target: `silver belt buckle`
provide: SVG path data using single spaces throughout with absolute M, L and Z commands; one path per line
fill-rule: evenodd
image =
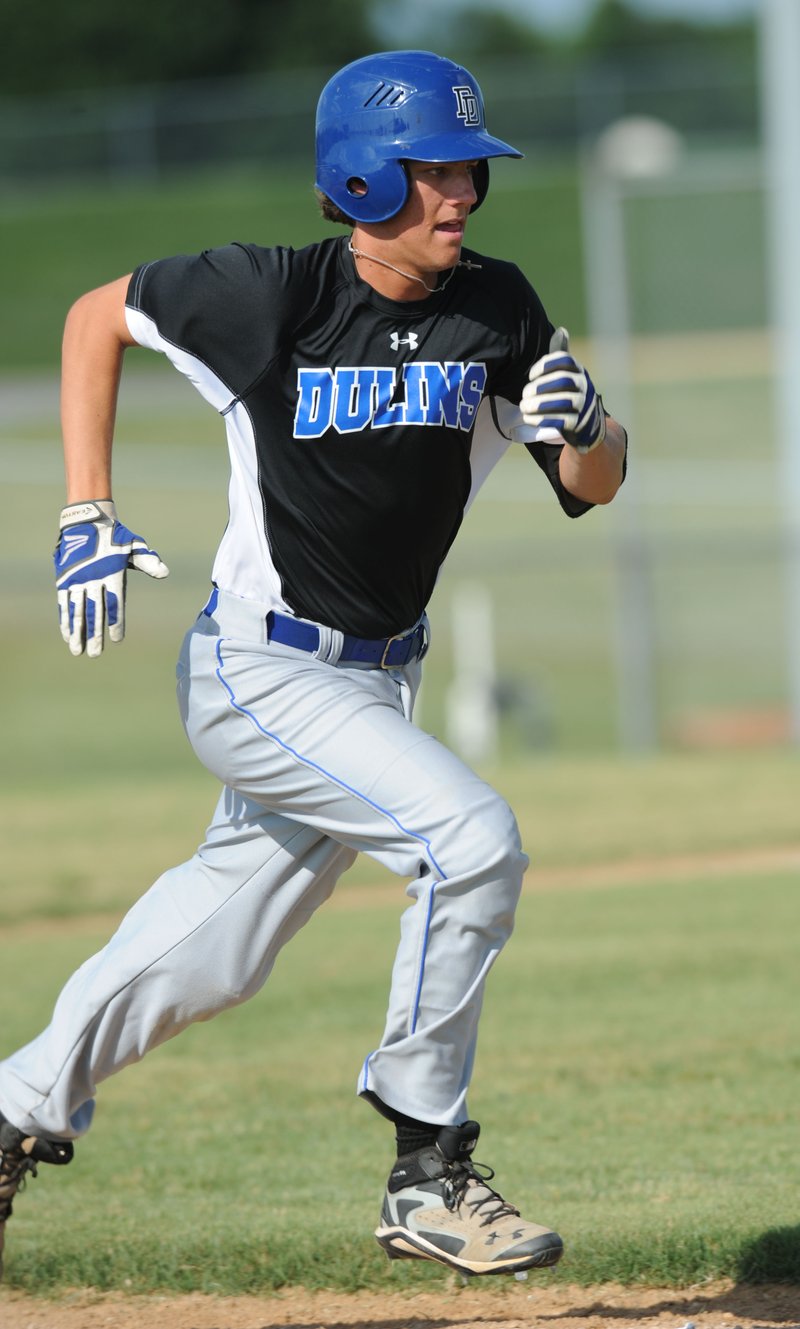
M 391 646 L 395 642 L 403 639 L 411 634 L 401 633 L 403 634 L 397 634 L 387 639 L 381 658 L 379 667 L 382 669 L 387 669 L 395 667 L 387 663 L 387 656 Z
M 380 668 L 385 669 L 396 667 L 387 663 L 387 658 L 388 652 L 393 642 L 414 637 L 421 630 L 422 636 L 419 650 L 414 658 L 417 660 L 421 659 L 426 653 L 428 644 L 428 634 L 427 629 L 424 623 L 420 623 L 408 633 L 397 634 L 387 640 L 380 662 Z

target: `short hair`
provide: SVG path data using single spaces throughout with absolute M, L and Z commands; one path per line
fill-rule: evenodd
M 352 228 L 356 225 L 355 220 L 346 214 L 324 193 L 317 188 L 315 191 L 320 211 L 323 219 L 330 222 L 347 226 Z

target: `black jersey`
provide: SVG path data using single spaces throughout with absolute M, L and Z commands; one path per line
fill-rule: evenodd
M 590 507 L 564 491 L 558 476 L 559 446 L 532 444 L 516 408 L 531 364 L 547 351 L 552 328 L 534 290 L 514 265 L 467 252 L 445 289 L 421 301 L 397 302 L 385 298 L 358 277 L 344 237 L 297 250 L 241 244 L 145 264 L 133 273 L 126 306 L 130 332 L 139 343 L 164 352 L 225 418 L 231 460 L 230 515 L 211 574 L 220 588 L 354 635 L 377 638 L 409 628 L 423 613 L 444 560 L 474 492 L 513 437 L 525 441 L 570 516 Z

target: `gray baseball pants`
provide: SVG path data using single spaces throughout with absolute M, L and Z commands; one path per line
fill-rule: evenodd
M 410 881 L 381 1045 L 364 1059 L 358 1081 L 358 1092 L 371 1091 L 394 1110 L 431 1123 L 452 1124 L 464 1121 L 485 978 L 510 933 L 525 866 L 515 819 L 503 799 L 436 739 L 414 726 L 410 719 L 421 666 L 387 670 L 337 663 L 338 633 L 325 633 L 324 659 L 266 641 L 266 606 L 221 593 L 212 617 L 201 614 L 184 641 L 178 667 L 178 695 L 184 724 L 196 754 L 224 785 L 206 840 L 189 861 L 164 873 L 129 912 L 106 947 L 76 970 L 57 1000 L 51 1023 L 36 1039 L 0 1064 L 0 1109 L 14 1125 L 33 1134 L 72 1138 L 89 1129 L 97 1084 L 190 1025 L 251 997 L 264 985 L 279 951 L 330 895 L 339 877 L 361 852 Z

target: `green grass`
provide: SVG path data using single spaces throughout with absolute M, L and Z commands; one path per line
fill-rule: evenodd
M 710 1277 L 800 1279 L 797 1233 L 796 1083 L 799 1066 L 794 990 L 797 888 L 790 876 L 763 874 L 733 879 L 693 880 L 603 890 L 525 893 L 515 934 L 490 981 L 471 1106 L 485 1128 L 479 1155 L 496 1167 L 499 1183 L 525 1211 L 558 1225 L 568 1251 L 555 1279 L 684 1285 Z M 295 1284 L 348 1288 L 388 1286 L 389 1271 L 370 1235 L 391 1153 L 388 1127 L 352 1096 L 361 1057 L 378 1039 L 401 896 L 380 890 L 371 904 L 333 901 L 294 942 L 260 997 L 206 1025 L 196 1026 L 101 1088 L 96 1124 L 67 1172 L 44 1171 L 18 1205 L 8 1239 L 7 1278 L 11 1287 L 50 1292 L 75 1287 L 244 1292 Z M 94 930 L 21 927 L 10 931 L 1 947 L 3 1047 L 36 1033 L 64 976 L 104 938 Z M 433 1268 L 409 1266 L 392 1273 L 392 1285 L 411 1288 L 447 1277 Z
M 656 194 L 632 200 L 627 209 L 627 237 L 636 324 L 654 331 L 675 329 L 676 311 L 680 308 L 680 328 L 720 328 L 764 325 L 770 320 L 764 271 L 764 202 L 762 192 L 753 185 L 722 191 Z M 746 248 L 747 260 L 738 266 L 734 257 L 737 246 Z

